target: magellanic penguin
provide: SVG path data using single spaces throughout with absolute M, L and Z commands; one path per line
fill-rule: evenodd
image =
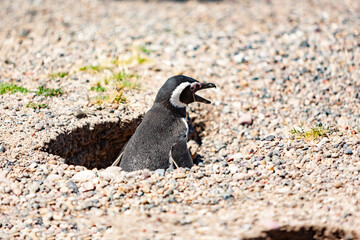
M 187 148 L 188 126 L 186 119 L 186 105 L 195 102 L 200 102 L 208 104 L 211 102 L 195 94 L 198 90 L 209 88 L 216 88 L 215 84 L 211 83 L 201 83 L 194 79 L 183 75 L 178 75 L 168 79 L 160 89 L 150 110 L 145 114 L 144 119 L 126 145 L 122 154 L 120 161 L 120 167 L 126 171 L 131 171 L 143 169 L 155 170 L 158 169 L 166 169 L 170 167 L 192 167 L 193 163 L 192 159 Z

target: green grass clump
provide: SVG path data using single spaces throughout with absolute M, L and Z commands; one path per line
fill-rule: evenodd
M 113 73 L 111 76 L 104 79 L 103 82 L 101 81 L 96 82 L 96 84 L 90 88 L 90 91 L 94 91 L 98 92 L 98 95 L 91 98 L 90 102 L 97 104 L 120 103 L 126 103 L 126 98 L 124 94 L 125 89 L 129 90 L 130 89 L 138 89 L 140 85 L 134 81 L 134 78 L 138 79 L 140 77 L 134 74 L 128 73 L 125 70 L 117 72 L 112 71 Z
M 55 89 L 50 88 L 46 88 L 42 86 L 38 87 L 38 90 L 34 91 L 31 91 L 23 87 L 10 83 L 0 83 L 0 94 L 10 93 L 12 94 L 18 92 L 26 93 L 30 92 L 34 92 L 39 96 L 59 96 L 63 94 L 63 90 L 61 88 Z
M 115 80 L 115 87 L 119 90 L 126 88 L 133 89 L 137 89 L 139 86 L 139 84 L 130 81 L 128 80 L 134 77 L 138 77 L 135 75 L 131 74 L 127 74 L 127 73 L 123 71 L 118 73 L 117 73 L 112 76 L 113 80 Z
M 153 50 L 150 50 L 143 46 L 140 46 L 139 49 L 140 51 L 148 55 L 149 54 L 156 51 Z
M 142 57 L 138 54 L 136 58 L 137 62 L 140 64 L 147 62 L 148 60 L 149 59 L 145 58 Z
M 10 83 L 0 83 L 0 94 L 10 93 L 12 94 L 16 92 L 20 92 L 25 93 L 29 92 L 29 90 L 23 87 L 15 85 L 16 84 Z
M 335 131 L 335 130 L 325 126 L 320 122 L 321 123 L 316 123 L 315 126 L 311 127 L 309 130 L 305 130 L 301 124 L 299 127 L 293 127 L 289 132 L 294 135 L 297 137 L 295 138 L 301 138 L 307 141 L 310 141 L 318 139 L 322 137 L 324 137 L 331 133 Z
M 109 96 L 108 95 L 104 95 L 102 96 L 96 96 L 96 97 L 92 99 L 92 103 L 93 102 L 100 105 L 101 104 L 107 102 L 107 101 L 109 98 Z
M 60 88 L 55 89 L 51 88 L 46 88 L 42 86 L 39 86 L 37 91 L 34 92 L 39 96 L 51 96 L 49 97 L 56 96 L 61 96 L 63 94 L 63 90 Z
M 126 97 L 123 96 L 123 92 L 114 92 L 106 95 L 98 96 L 97 96 L 94 98 L 92 100 L 93 103 L 101 105 L 101 104 L 112 103 L 126 103 Z
M 122 65 L 131 65 L 135 63 L 136 64 L 141 64 L 151 61 L 147 58 L 143 57 L 139 54 L 133 54 L 133 55 L 127 58 L 121 59 L 114 59 L 110 62 L 113 64 L 117 66 Z
M 139 84 L 134 82 L 129 81 L 130 79 L 135 77 L 138 78 L 138 76 L 133 74 L 129 74 L 124 71 L 120 71 L 122 72 L 117 73 L 112 76 L 112 78 L 115 82 L 115 87 L 120 90 L 126 88 L 132 89 L 136 89 L 139 88 Z
M 126 97 L 124 97 L 122 92 L 120 93 L 114 96 L 116 97 L 113 98 L 113 102 L 116 103 L 126 103 Z
M 98 65 L 88 65 L 90 66 L 86 66 L 79 68 L 79 71 L 92 72 L 100 72 L 104 70 L 104 69 L 108 69 L 108 68 Z
M 67 72 L 56 72 L 58 73 L 53 73 L 49 75 L 51 79 L 52 78 L 63 78 L 69 75 L 69 73 Z
M 111 59 L 110 63 L 116 65 L 121 65 L 122 62 L 117 58 L 116 58 L 112 60 Z
M 37 109 L 46 108 L 47 106 L 46 104 L 42 104 L 31 102 L 30 102 L 25 106 L 28 108 Z
M 137 89 L 139 88 L 139 84 L 137 83 L 132 82 L 128 81 L 124 81 L 126 80 L 115 83 L 116 89 L 121 90 L 125 88 L 133 89 Z
M 99 81 L 96 85 L 96 86 L 91 87 L 90 90 L 92 91 L 101 92 L 105 92 L 106 90 L 106 88 L 101 86 L 100 82 Z
M 113 74 L 112 77 L 112 79 L 117 81 L 121 81 L 135 77 L 137 76 L 133 74 L 129 74 L 124 71 L 121 71 L 121 72 Z

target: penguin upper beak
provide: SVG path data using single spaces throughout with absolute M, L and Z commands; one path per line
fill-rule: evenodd
M 201 85 L 201 88 L 200 89 L 212 88 L 216 88 L 216 85 L 212 83 L 207 83 L 203 82 Z
M 208 83 L 202 82 L 204 83 L 195 82 L 197 83 L 193 83 L 190 88 L 194 95 L 194 101 L 209 104 L 212 102 L 208 100 L 194 93 L 198 91 L 198 90 L 210 88 L 216 88 L 216 85 L 212 83 Z

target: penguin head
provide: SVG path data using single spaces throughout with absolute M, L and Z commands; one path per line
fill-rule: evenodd
M 194 102 L 200 102 L 208 104 L 212 102 L 194 93 L 202 89 L 211 88 L 216 88 L 216 85 L 212 83 L 204 83 L 206 82 L 201 83 L 194 79 L 186 76 L 180 75 L 170 77 L 160 89 L 156 97 L 155 102 L 162 103 L 160 102 L 166 103 L 170 103 L 170 105 L 176 108 L 185 108 L 187 104 Z

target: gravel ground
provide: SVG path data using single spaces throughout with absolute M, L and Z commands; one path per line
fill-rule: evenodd
M 183 3 L 174 2 L 68 1 L 19 1 L 4 0 L 0 9 L 0 83 L 11 83 L 27 88 L 29 93 L 0 94 L 0 239 L 205 239 L 360 239 L 360 95 L 360 8 L 359 1 L 228 1 L 209 3 L 191 1 Z M 205 91 L 201 94 L 214 102 L 210 105 L 191 105 L 188 110 L 194 129 L 200 134 L 194 134 L 189 144 L 198 164 L 191 169 L 124 172 L 118 167 L 108 167 L 128 137 L 132 134 L 142 115 L 151 105 L 157 91 L 167 78 L 178 73 L 214 83 L 219 87 L 217 91 Z M 120 102 L 112 101 L 120 88 L 111 75 L 125 72 L 126 85 Z M 63 90 L 63 95 L 47 96 L 35 92 L 39 86 Z

